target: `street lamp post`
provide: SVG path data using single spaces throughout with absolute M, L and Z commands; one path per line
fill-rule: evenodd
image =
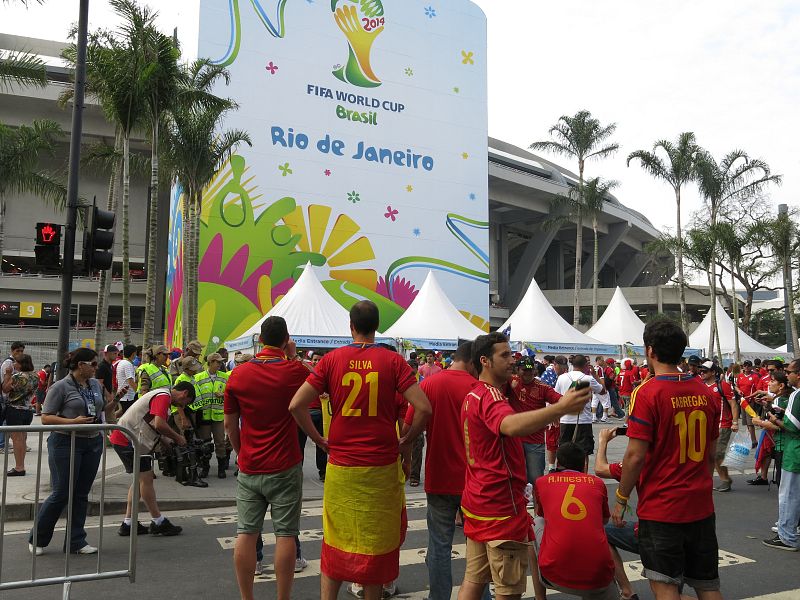
M 783 283 L 785 308 L 784 312 L 785 316 L 785 335 L 787 342 L 787 352 L 795 357 L 795 344 L 797 343 L 792 334 L 793 304 L 791 295 L 792 281 L 791 265 L 788 257 L 783 257 Z M 778 207 L 778 212 L 779 218 L 784 218 L 788 219 L 788 205 L 781 203 Z
M 69 168 L 67 190 L 67 220 L 64 239 L 64 254 L 59 321 L 57 360 L 58 368 L 58 378 L 64 377 L 66 371 L 62 364 L 62 360 L 68 349 L 74 267 L 74 258 L 77 223 L 79 172 L 85 87 L 89 0 L 80 0 L 77 40 L 77 50 L 69 160 Z

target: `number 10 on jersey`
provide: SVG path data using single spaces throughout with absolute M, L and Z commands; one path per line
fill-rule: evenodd
M 362 374 L 357 372 L 348 372 L 343 375 L 341 385 L 350 389 L 348 395 L 342 408 L 342 417 L 355 417 L 362 416 L 362 408 L 354 408 L 354 405 L 360 394 L 365 382 L 368 387 L 368 409 L 367 416 L 373 417 L 378 415 L 378 372 L 372 372 L 366 373 L 362 378 Z

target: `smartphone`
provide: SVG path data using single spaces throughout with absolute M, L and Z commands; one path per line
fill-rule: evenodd
M 628 427 L 627 426 L 624 426 L 616 428 L 616 436 L 627 436 Z
M 578 381 L 574 386 L 574 390 L 579 390 L 584 389 L 589 387 L 589 382 L 585 380 L 581 381 Z

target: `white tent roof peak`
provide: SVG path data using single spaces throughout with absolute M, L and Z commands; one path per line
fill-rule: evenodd
M 548 302 L 535 280 L 532 278 L 531 284 L 517 307 L 506 322 L 498 328 L 501 332 L 511 326 L 510 336 L 512 341 L 550 343 L 599 344 L 598 340 L 579 331 L 566 322 Z
M 594 326 L 589 329 L 586 334 L 607 344 L 617 345 L 626 344 L 641 345 L 645 325 L 639 318 L 628 303 L 620 287 L 617 287 L 609 304 Z
M 735 325 L 732 319 L 723 309 L 721 305 L 717 299 L 716 304 L 716 321 L 719 334 L 721 349 L 723 355 L 735 353 Z M 754 355 L 765 358 L 774 356 L 776 351 L 762 344 L 739 328 L 739 338 L 740 354 L 745 355 Z M 711 324 L 711 310 L 697 328 L 689 337 L 689 346 L 693 348 L 704 348 L 710 353 L 707 349 Z
M 439 284 L 437 279 L 432 270 L 430 270 L 419 292 L 411 304 L 397 321 L 384 332 L 384 336 L 395 338 L 427 339 L 436 340 L 472 339 L 486 333 L 466 319 L 452 303 Z
M 281 316 L 286 320 L 289 334 L 295 336 L 346 337 L 350 336 L 349 313 L 329 295 L 318 279 L 310 262 L 309 262 L 298 279 L 286 294 L 275 306 L 246 332 L 240 338 L 260 334 L 262 322 L 271 316 Z

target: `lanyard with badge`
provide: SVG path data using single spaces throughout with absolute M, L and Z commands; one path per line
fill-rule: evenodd
M 85 388 L 79 385 L 74 376 L 70 375 L 84 402 L 86 411 L 86 416 L 92 417 L 96 422 L 97 418 L 97 414 L 95 402 L 95 397 L 90 385 Z

